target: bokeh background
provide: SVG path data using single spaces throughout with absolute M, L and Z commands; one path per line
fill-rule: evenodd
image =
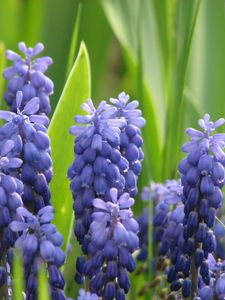
M 225 116 L 225 0 L 79 0 L 0 0 L 0 71 L 6 66 L 1 54 L 7 49 L 17 50 L 18 41 L 25 41 L 29 47 L 40 41 L 45 44 L 45 54 L 53 58 L 54 64 L 47 73 L 55 83 L 55 92 L 51 99 L 52 106 L 54 111 L 61 94 L 69 72 L 68 61 L 74 29 L 78 32 L 76 47 L 74 54 L 74 61 L 81 41 L 85 42 L 90 57 L 92 90 L 91 95 L 94 101 L 116 97 L 120 91 L 126 91 L 132 98 L 139 99 L 147 124 L 144 129 L 145 151 L 144 169 L 139 183 L 140 187 L 147 184 L 149 180 L 162 181 L 168 178 L 177 178 L 177 165 L 182 155 L 180 148 L 185 138 L 185 126 L 197 126 L 197 120 L 207 111 L 214 119 Z M 134 213 L 139 214 L 143 205 L 137 197 Z M 4 81 L 0 78 L 0 95 L 2 99 L 4 92 Z M 137 294 L 132 292 L 129 299 L 137 299 Z M 73 289 L 69 286 L 68 290 L 73 293 Z

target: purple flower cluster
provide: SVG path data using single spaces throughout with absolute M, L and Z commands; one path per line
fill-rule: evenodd
M 144 126 L 144 121 L 139 110 L 136 109 L 137 101 L 127 104 L 128 99 L 119 107 L 122 97 L 115 106 L 110 105 L 103 101 L 95 108 L 91 100 L 87 100 L 82 107 L 89 115 L 75 117 L 75 121 L 86 126 L 72 126 L 70 132 L 76 136 L 74 149 L 75 159 L 68 172 L 68 176 L 71 180 L 71 189 L 74 199 L 74 209 L 76 222 L 74 232 L 82 247 L 83 252 L 92 258 L 85 262 L 84 257 L 77 257 L 77 271 L 75 277 L 76 281 L 81 283 L 86 275 L 90 277 L 90 290 L 106 299 L 124 299 L 124 294 L 129 290 L 129 282 L 126 270 L 133 271 L 135 265 L 131 254 L 138 246 L 137 232 L 138 228 L 137 224 L 132 218 L 132 213 L 130 209 L 130 195 L 135 195 L 137 191 L 137 177 L 140 172 L 143 153 L 141 149 L 142 141 L 139 127 Z M 118 231 L 118 239 L 121 235 L 120 229 L 127 233 L 122 250 L 118 251 L 119 241 L 112 238 L 114 230 L 110 224 L 119 223 L 115 228 L 115 235 Z M 119 222 L 120 218 L 125 220 L 131 218 L 135 229 L 131 230 Z M 111 246 L 107 246 L 113 253 L 106 253 L 106 257 L 102 252 L 103 246 L 108 245 L 107 240 Z M 120 215 L 120 211 L 127 206 L 130 217 Z M 119 199 L 123 197 L 125 203 L 120 208 L 120 204 L 112 194 L 117 194 Z M 125 263 L 116 262 L 117 257 L 126 257 Z M 125 149 L 123 142 L 125 134 L 127 139 L 127 148 Z M 103 216 L 103 224 L 98 216 Z M 110 222 L 112 215 L 115 220 Z M 112 272 L 108 278 L 107 272 Z M 98 207 L 101 201 L 102 207 Z M 99 213 L 96 209 L 102 209 Z M 118 284 L 115 283 L 118 277 Z M 123 214 L 127 213 L 124 209 Z
M 198 291 L 197 296 L 193 299 L 200 300 L 198 299 L 203 300 L 201 299 L 208 300 L 218 299 L 220 300 L 224 299 L 225 295 L 225 261 L 216 261 L 213 255 L 209 254 L 207 261 L 209 269 L 210 277 L 210 281 L 208 285 L 205 284 L 200 275 L 200 278 L 199 276 Z
M 9 265 L 11 261 L 10 257 L 10 248 L 14 246 L 16 235 L 11 230 L 9 224 L 15 219 L 16 213 L 16 209 L 22 205 L 21 194 L 23 190 L 23 186 L 22 182 L 18 179 L 10 175 L 12 171 L 16 173 L 22 162 L 19 158 L 14 157 L 13 152 L 14 147 L 14 143 L 12 140 L 8 140 L 5 142 L 0 144 L 0 233 L 1 237 L 0 250 L 0 289 L 6 282 L 7 278 L 6 271 L 7 265 Z
M 31 59 L 43 50 L 43 44 L 38 44 L 33 48 L 26 48 L 25 43 L 20 43 L 19 48 L 25 55 L 25 60 L 12 51 L 7 51 L 7 57 L 15 64 L 4 72 L 5 79 L 9 79 L 8 90 L 6 94 L 6 99 L 12 111 L 0 111 L 0 118 L 7 122 L 0 128 L 0 218 L 0 231 L 2 239 L 0 245 L 1 262 L 0 283 L 5 284 L 7 279 L 8 289 L 10 289 L 10 280 L 6 278 L 11 275 L 13 248 L 18 248 L 22 251 L 24 268 L 26 291 L 26 299 L 37 300 L 37 273 L 39 268 L 44 266 L 47 268 L 52 299 L 60 300 L 67 299 L 64 294 L 64 278 L 58 269 L 64 264 L 65 255 L 60 247 L 63 242 L 62 236 L 58 233 L 56 228 L 51 222 L 54 216 L 53 209 L 50 205 L 50 194 L 49 183 L 52 177 L 52 165 L 50 143 L 47 131 L 49 120 L 46 115 L 50 110 L 48 95 L 52 93 L 53 84 L 44 74 L 51 62 L 50 58 Z
M 205 285 L 209 285 L 210 281 L 210 273 L 207 259 L 208 255 L 214 251 L 216 246 L 214 234 L 212 230 L 214 225 L 215 213 L 217 209 L 221 207 L 223 198 L 221 190 L 224 184 L 224 164 L 225 155 L 222 149 L 225 147 L 225 134 L 210 134 L 219 126 L 225 123 L 225 119 L 220 119 L 214 123 L 210 121 L 210 117 L 206 114 L 203 119 L 199 120 L 199 124 L 204 132 L 190 128 L 186 131 L 192 140 L 183 145 L 182 150 L 189 155 L 179 165 L 179 170 L 181 174 L 181 179 L 183 187 L 183 199 L 185 216 L 183 222 L 183 240 L 182 254 L 176 256 L 176 260 L 170 270 L 168 275 L 168 279 L 172 284 L 173 290 L 179 290 L 182 284 L 182 291 L 183 297 L 197 296 L 199 273 Z M 189 261 L 189 268 L 184 270 L 184 258 Z
M 95 209 L 92 215 L 93 220 L 90 226 L 91 237 L 91 241 L 89 245 L 89 252 L 92 258 L 85 262 L 83 272 L 90 277 L 90 291 L 93 292 L 107 300 L 111 300 L 115 298 L 119 300 L 125 299 L 125 293 L 129 291 L 130 284 L 128 276 L 128 272 L 132 272 L 135 268 L 136 264 L 132 254 L 139 247 L 139 241 L 137 236 L 138 228 L 138 224 L 133 217 L 133 214 L 130 208 L 134 204 L 134 200 L 128 193 L 124 193 L 120 196 L 118 196 L 118 192 L 116 188 L 111 188 L 110 193 L 111 201 L 105 202 L 104 200 L 97 198 L 92 201 Z
M 145 120 L 142 116 L 142 113 L 140 109 L 137 109 L 139 102 L 136 100 L 129 102 L 129 96 L 123 92 L 119 94 L 117 99 L 110 98 L 110 102 L 117 108 L 116 113 L 116 118 L 124 118 L 126 121 L 126 126 L 123 127 L 120 134 L 120 151 L 122 155 L 129 163 L 129 167 L 123 173 L 125 180 L 125 191 L 130 193 L 133 198 L 137 192 L 137 179 L 140 174 L 142 166 L 141 165 L 141 161 L 143 160 L 144 156 L 142 149 L 143 140 L 141 136 L 141 129 L 145 124 Z
M 122 193 L 125 187 L 125 177 L 121 174 L 122 170 L 127 168 L 129 162 L 122 158 L 119 149 L 120 135 L 120 127 L 124 126 L 126 120 L 114 120 L 115 108 L 107 109 L 104 100 L 95 109 L 91 100 L 87 100 L 81 107 L 90 114 L 88 115 L 75 117 L 75 121 L 82 124 L 86 124 L 87 126 L 72 126 L 70 132 L 76 136 L 74 149 L 75 153 L 75 159 L 68 172 L 68 175 L 71 180 L 71 189 L 74 199 L 74 209 L 76 222 L 74 232 L 78 240 L 82 245 L 82 249 L 84 253 L 88 253 L 88 246 L 90 238 L 89 231 L 93 209 L 92 200 L 98 196 L 103 197 L 107 202 L 109 198 L 109 188 L 114 187 Z
M 23 96 L 22 92 L 18 91 L 16 97 L 16 103 L 17 111 L 16 113 L 7 111 L 0 111 L 0 117 L 8 122 L 0 128 L 0 144 L 10 140 L 14 141 L 14 156 L 22 159 L 23 163 L 19 171 L 18 177 L 24 184 L 24 188 L 22 198 L 25 205 L 32 211 L 36 212 L 41 208 L 50 203 L 50 196 L 49 183 L 52 177 L 52 165 L 50 143 L 46 127 L 48 123 L 48 118 L 45 116 L 36 114 L 39 110 L 39 98 L 32 98 L 25 106 L 22 110 L 21 108 L 21 104 Z
M 182 188 L 179 181 L 173 180 L 168 180 L 163 184 L 151 183 L 150 188 L 147 187 L 143 188 L 142 194 L 142 198 L 144 201 L 149 200 L 153 200 L 153 220 L 151 220 L 153 223 L 153 239 L 154 245 L 158 244 L 158 254 L 163 256 L 167 255 L 170 247 L 170 241 L 173 237 L 169 235 L 174 233 L 174 238 L 176 234 L 178 234 L 179 229 L 183 216 L 183 207 L 181 203 L 182 195 Z M 140 252 L 138 256 L 138 260 L 147 260 L 148 256 L 148 238 L 149 216 L 149 211 L 147 207 L 146 207 L 143 212 L 138 218 L 138 221 L 140 230 L 138 235 L 140 240 Z M 171 213 L 171 206 L 173 206 L 174 211 Z M 177 231 L 173 231 L 172 227 L 175 227 Z M 176 224 L 179 224 L 177 228 Z
M 18 107 L 16 101 L 16 95 L 18 91 L 22 91 L 23 95 L 21 103 L 22 110 L 25 106 L 32 98 L 37 97 L 39 98 L 39 108 L 37 112 L 39 114 L 43 113 L 47 115 L 51 109 L 49 101 L 49 97 L 53 92 L 53 83 L 45 74 L 48 68 L 52 64 L 52 60 L 50 57 L 46 57 L 34 58 L 38 55 L 43 51 L 44 47 L 42 43 L 36 44 L 34 48 L 27 47 L 23 41 L 18 44 L 19 49 L 25 57 L 23 58 L 18 54 L 10 50 L 6 50 L 6 55 L 7 59 L 13 62 L 13 66 L 7 68 L 3 73 L 4 78 L 9 81 L 7 93 L 5 95 L 5 99 L 12 111 L 16 112 Z
M 17 208 L 17 218 L 10 225 L 11 230 L 19 234 L 19 236 L 15 243 L 15 248 L 18 248 L 21 252 L 23 256 L 25 280 L 26 280 L 26 299 L 29 300 L 37 299 L 37 273 L 42 264 L 46 264 L 47 266 L 52 299 L 57 300 L 61 300 L 66 299 L 63 290 L 65 284 L 64 279 L 59 269 L 64 263 L 65 259 L 65 255 L 60 247 L 63 243 L 63 238 L 57 231 L 56 227 L 50 223 L 54 217 L 53 206 L 46 206 L 38 211 L 36 217 L 23 207 Z

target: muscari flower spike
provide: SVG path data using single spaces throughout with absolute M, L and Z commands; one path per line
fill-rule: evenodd
M 216 134 L 212 135 L 213 131 L 219 126 L 224 125 L 225 119 L 220 119 L 214 123 L 210 119 L 207 113 L 203 119 L 199 119 L 199 125 L 203 130 L 203 132 L 189 127 L 186 131 L 192 140 L 184 144 L 182 150 L 189 155 L 179 165 L 179 170 L 181 174 L 181 179 L 183 187 L 183 199 L 185 216 L 183 222 L 183 235 L 184 241 L 181 255 L 177 255 L 176 260 L 169 271 L 168 278 L 172 285 L 176 285 L 180 280 L 180 276 L 184 278 L 181 289 L 184 297 L 196 297 L 198 290 L 198 281 L 200 275 L 205 285 L 209 285 L 210 281 L 210 273 L 207 259 L 208 255 L 214 251 L 216 247 L 215 237 L 212 230 L 214 225 L 215 214 L 216 210 L 222 206 L 223 196 L 221 190 L 224 184 L 224 160 L 225 156 L 223 149 L 225 146 L 225 134 Z M 183 265 L 179 263 L 183 256 L 190 259 L 189 268 L 184 270 Z
M 138 234 L 138 224 L 134 218 L 130 207 L 134 204 L 134 200 L 127 192 L 119 196 L 116 188 L 111 188 L 110 193 L 111 201 L 106 202 L 101 199 L 97 198 L 92 201 L 95 209 L 92 215 L 93 220 L 90 226 L 91 236 L 91 241 L 89 245 L 89 252 L 91 256 L 83 265 L 80 261 L 79 268 L 83 268 L 84 274 L 90 278 L 90 282 L 89 287 L 91 292 L 95 293 L 100 297 L 106 300 L 111 300 L 115 298 L 117 300 L 125 300 L 125 294 L 129 292 L 130 284 L 128 276 L 128 272 L 133 272 L 136 266 L 136 264 L 132 254 L 139 246 Z
M 149 200 L 153 201 L 153 207 L 154 205 L 153 214 L 153 237 L 154 245 L 158 244 L 158 254 L 165 256 L 169 250 L 169 241 L 166 236 L 168 231 L 167 227 L 171 227 L 173 223 L 179 224 L 180 220 L 182 220 L 182 208 L 180 208 L 181 204 L 182 194 L 183 193 L 180 181 L 172 180 L 168 180 L 163 184 L 151 182 L 150 187 L 144 187 L 142 191 L 142 200 L 145 201 Z M 140 245 L 140 252 L 138 256 L 138 260 L 146 261 L 148 257 L 148 238 L 149 216 L 149 211 L 148 207 L 145 207 L 143 213 L 137 218 L 139 225 L 140 229 L 139 233 Z M 170 216 L 171 212 L 170 212 L 172 205 L 175 211 L 175 207 L 179 213 L 179 219 L 176 220 L 175 216 L 175 212 L 173 212 L 174 219 L 175 220 L 171 221 L 172 217 Z
M 65 283 L 63 276 L 59 269 L 65 263 L 65 255 L 61 248 L 63 241 L 62 235 L 58 232 L 56 227 L 51 222 L 54 216 L 54 210 L 52 206 L 46 206 L 38 211 L 36 216 L 31 213 L 23 207 L 17 208 L 17 219 L 11 222 L 10 227 L 12 231 L 19 234 L 19 236 L 15 243 L 15 247 L 21 251 L 23 259 L 26 288 L 26 300 L 37 299 L 37 273 L 39 268 L 44 265 L 47 265 L 47 267 L 51 292 L 51 298 L 55 300 L 60 300 L 67 299 L 65 296 L 63 291 Z
M 85 257 L 78 257 L 76 268 L 75 280 L 80 284 L 84 279 L 84 275 L 90 277 L 90 292 L 100 295 L 105 299 L 124 299 L 124 295 L 129 289 L 129 283 L 127 271 L 133 271 L 135 266 L 133 258 L 131 254 L 138 246 L 137 230 L 138 226 L 137 222 L 132 219 L 132 223 L 135 228 L 126 234 L 125 247 L 119 251 L 119 257 L 126 257 L 125 266 L 117 266 L 114 257 L 104 257 L 100 251 L 103 247 L 104 242 L 113 246 L 116 252 L 118 252 L 118 246 L 112 237 L 108 235 L 108 231 L 113 232 L 112 227 L 109 227 L 110 221 L 106 222 L 100 231 L 103 235 L 99 235 L 95 228 L 100 220 L 96 220 L 98 213 L 104 215 L 105 220 L 112 213 L 117 224 L 117 218 L 122 218 L 122 216 L 116 216 L 116 212 L 120 211 L 119 205 L 115 203 L 111 194 L 115 189 L 119 200 L 125 191 L 135 195 L 136 191 L 137 175 L 140 173 L 130 172 L 131 161 L 125 157 L 121 147 L 121 132 L 126 128 L 128 121 L 126 117 L 118 114 L 118 108 L 103 101 L 95 108 L 91 100 L 87 100 L 81 107 L 89 114 L 85 116 L 76 116 L 74 121 L 86 126 L 75 126 L 71 127 L 70 132 L 76 136 L 74 149 L 75 155 L 75 159 L 67 174 L 71 180 L 71 188 L 74 199 L 74 207 L 76 223 L 74 231 L 76 236 L 82 247 L 83 253 L 88 255 L 91 259 L 85 259 Z M 130 128 L 131 135 L 141 148 L 142 140 L 139 135 L 139 129 L 136 125 Z M 107 203 L 108 211 L 104 211 L 96 212 L 98 200 L 102 203 L 102 208 Z M 119 238 L 124 226 L 118 223 L 115 227 L 115 231 Z M 103 282 L 103 277 L 105 272 L 112 272 L 108 280 Z M 140 166 L 140 158 L 136 157 L 132 162 Z M 135 146 L 131 152 L 134 150 L 139 153 L 143 151 Z M 98 276 L 94 276 L 94 274 L 98 271 Z M 130 198 L 127 192 L 126 197 Z M 124 230 L 124 235 L 128 231 Z M 116 277 L 119 283 L 116 283 Z M 102 227 L 103 223 L 98 226 Z M 131 210 L 129 213 L 132 216 Z M 106 242 L 110 239 L 109 243 Z
M 115 117 L 119 118 L 123 117 L 126 121 L 126 126 L 123 127 L 120 134 L 120 149 L 122 156 L 128 160 L 129 166 L 124 175 L 126 180 L 125 189 L 126 192 L 129 192 L 132 197 L 136 195 L 137 191 L 137 179 L 141 172 L 142 167 L 141 163 L 144 157 L 142 148 L 143 140 L 141 136 L 141 129 L 145 124 L 145 120 L 142 116 L 142 113 L 140 109 L 138 109 L 139 102 L 136 100 L 129 102 L 130 97 L 123 92 L 119 94 L 117 99 L 110 98 L 110 102 L 116 107 L 116 112 Z
M 88 252 L 88 247 L 90 240 L 90 226 L 92 218 L 93 206 L 92 200 L 98 196 L 105 201 L 110 200 L 109 190 L 113 187 L 117 188 L 120 195 L 125 187 L 125 179 L 121 172 L 127 169 L 129 164 L 127 160 L 121 156 L 119 145 L 120 139 L 120 129 L 127 122 L 123 119 L 114 119 L 115 108 L 107 106 L 105 101 L 100 102 L 96 110 L 91 100 L 87 100 L 81 107 L 89 114 L 84 116 L 76 116 L 75 121 L 87 126 L 72 126 L 70 132 L 76 136 L 74 148 L 75 155 L 75 159 L 68 172 L 68 176 L 71 180 L 71 189 L 74 200 L 73 206 L 76 220 L 75 225 L 74 232 L 79 242 L 82 246 L 82 250 L 86 255 Z M 83 275 L 77 272 L 75 277 L 78 282 L 82 281 Z
M 11 261 L 10 257 L 11 247 L 13 247 L 15 242 L 16 236 L 11 230 L 9 225 L 11 221 L 15 219 L 16 213 L 16 209 L 22 205 L 21 194 L 23 190 L 23 186 L 22 182 L 18 179 L 10 175 L 10 171 L 16 173 L 18 169 L 22 164 L 22 160 L 13 156 L 14 141 L 8 139 L 5 143 L 0 143 L 0 233 L 1 237 L 0 252 L 0 290 L 7 282 L 7 272 L 10 272 L 10 265 Z
M 34 48 L 27 47 L 24 42 L 20 42 L 18 45 L 19 50 L 21 51 L 24 58 L 15 52 L 10 50 L 6 50 L 6 58 L 13 62 L 13 66 L 7 68 L 3 73 L 4 78 L 9 81 L 8 85 L 8 89 L 5 95 L 5 99 L 12 111 L 16 112 L 17 108 L 16 101 L 16 95 L 18 91 L 22 91 L 23 95 L 21 103 L 21 107 L 24 108 L 25 106 L 32 98 L 37 97 L 39 98 L 40 104 L 37 114 L 49 114 L 51 109 L 49 101 L 49 97 L 53 92 L 53 83 L 45 74 L 48 68 L 52 63 L 52 59 L 49 57 L 44 57 L 34 58 L 38 55 L 43 51 L 44 47 L 42 43 L 37 43 Z
M 49 183 L 52 177 L 52 163 L 50 155 L 51 154 L 50 143 L 47 133 L 46 125 L 48 124 L 48 118 L 43 115 L 37 115 L 39 108 L 39 100 L 37 97 L 30 100 L 22 110 L 21 105 L 23 95 L 21 91 L 17 92 L 16 101 L 17 112 L 16 113 L 8 111 L 0 111 L 0 117 L 8 122 L 0 128 L 0 143 L 4 143 L 9 139 L 14 142 L 13 152 L 15 157 L 21 158 L 23 162 L 18 177 L 24 184 L 24 189 L 22 197 L 25 205 L 33 211 L 37 212 L 42 207 L 50 203 L 50 196 Z

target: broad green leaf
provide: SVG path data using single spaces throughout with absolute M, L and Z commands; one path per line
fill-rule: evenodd
M 16 251 L 14 252 L 13 265 L 13 299 L 16 300 L 23 300 L 23 294 L 22 294 L 24 290 L 24 275 L 23 271 L 22 258 L 20 253 Z
M 90 70 L 88 54 L 84 43 L 81 43 L 80 49 L 76 60 L 68 78 L 49 127 L 49 132 L 52 148 L 52 155 L 54 171 L 53 179 L 51 183 L 52 203 L 55 208 L 55 223 L 63 236 L 66 243 L 70 236 L 71 223 L 73 219 L 72 204 L 72 197 L 69 186 L 69 181 L 67 178 L 67 171 L 73 160 L 74 154 L 73 150 L 74 136 L 69 134 L 69 127 L 74 124 L 74 115 L 80 113 L 80 106 L 90 95 L 91 88 L 90 87 Z
M 38 300 L 50 300 L 49 289 L 49 285 L 47 276 L 45 268 L 45 264 L 41 265 L 38 271 Z
M 70 46 L 70 48 L 68 60 L 66 74 L 68 76 L 71 69 L 73 65 L 75 54 L 77 48 L 78 36 L 80 23 L 82 7 L 81 2 L 78 6 L 77 13 L 75 20 L 73 34 Z

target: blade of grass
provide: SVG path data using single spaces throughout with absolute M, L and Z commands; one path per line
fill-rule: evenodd
M 16 300 L 22 300 L 24 299 L 23 295 L 24 287 L 24 277 L 23 270 L 22 259 L 21 254 L 17 251 L 14 252 L 13 263 L 13 299 Z
M 38 271 L 38 300 L 50 300 L 49 290 L 48 286 L 49 286 L 48 282 L 48 278 L 47 278 L 44 265 L 42 265 Z
M 74 153 L 73 150 L 74 137 L 69 134 L 69 127 L 75 123 L 73 119 L 75 114 L 80 113 L 80 106 L 86 99 L 90 97 L 91 90 L 90 69 L 88 53 L 85 45 L 82 41 L 77 58 L 71 71 L 59 101 L 51 122 L 49 128 L 49 134 L 51 139 L 52 151 L 52 156 L 55 176 L 54 174 L 51 185 L 52 201 L 55 211 L 55 223 L 63 236 L 65 241 L 69 241 L 72 220 L 73 216 L 72 209 L 72 197 L 69 186 L 69 181 L 67 178 L 67 171 L 73 160 Z M 68 246 L 65 244 L 64 249 Z
M 80 2 L 77 9 L 77 14 L 75 20 L 74 26 L 73 33 L 71 41 L 69 55 L 68 60 L 66 73 L 66 77 L 68 77 L 70 71 L 73 65 L 75 55 L 77 47 L 78 37 L 79 30 L 80 24 L 81 15 L 82 9 L 82 5 Z
M 6 66 L 5 51 L 5 46 L 3 42 L 0 42 L 0 106 L 2 110 L 3 100 L 3 96 L 4 86 L 5 82 L 3 76 L 2 77 L 3 70 L 4 70 Z

